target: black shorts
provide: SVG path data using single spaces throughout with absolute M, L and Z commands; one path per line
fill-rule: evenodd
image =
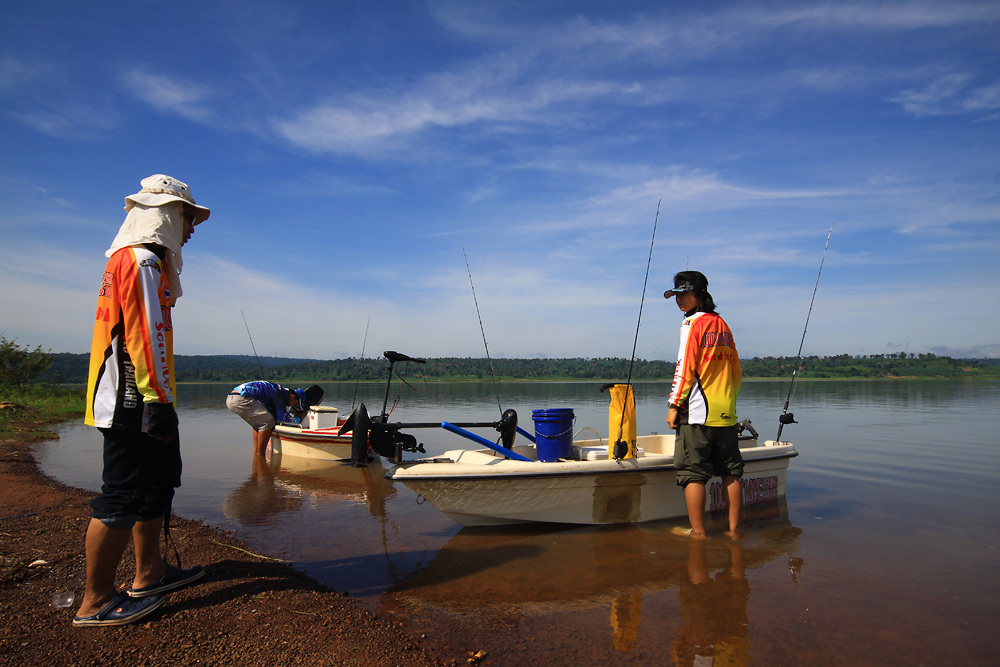
M 181 462 L 179 437 L 165 443 L 144 433 L 101 428 L 104 439 L 102 488 L 100 496 L 91 501 L 92 516 L 111 528 L 132 528 L 136 521 L 147 521 L 163 516 L 169 511 L 175 489 L 181 485 Z
M 677 468 L 677 484 L 684 487 L 691 481 L 706 483 L 714 476 L 728 476 L 743 477 L 744 463 L 739 449 L 738 426 L 715 427 L 700 425 L 682 424 L 678 428 L 675 440 L 674 462 Z

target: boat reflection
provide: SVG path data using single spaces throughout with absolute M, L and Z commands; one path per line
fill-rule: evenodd
M 304 458 L 275 454 L 269 459 L 254 456 L 250 476 L 224 500 L 223 511 L 228 518 L 246 526 L 270 526 L 277 516 L 287 513 L 301 511 L 306 505 L 313 506 L 329 502 L 363 502 L 372 516 L 381 519 L 386 518 L 386 501 L 396 493 L 392 483 L 385 479 L 381 462 L 376 460 L 364 468 L 353 468 L 347 463 L 336 461 Z
M 671 649 L 677 664 L 701 664 L 698 658 L 717 657 L 747 658 L 747 607 L 750 591 L 745 572 L 776 561 L 793 560 L 801 567 L 801 560 L 793 557 L 801 530 L 791 525 L 784 498 L 748 509 L 745 534 L 734 542 L 720 537 L 700 542 L 670 534 L 677 522 L 656 522 L 627 526 L 575 527 L 554 530 L 550 524 L 461 529 L 438 553 L 428 566 L 386 593 L 384 608 L 451 618 L 474 615 L 493 628 L 519 626 L 540 615 L 608 609 L 614 652 L 632 652 L 638 645 L 643 596 L 677 587 L 682 620 Z

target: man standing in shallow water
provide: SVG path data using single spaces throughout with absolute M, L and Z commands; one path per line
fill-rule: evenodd
M 168 565 L 159 551 L 159 538 L 167 525 L 175 488 L 181 484 L 181 463 L 178 422 L 174 406 L 175 388 L 171 309 L 180 296 L 181 248 L 194 232 L 194 226 L 209 218 L 210 209 L 196 204 L 186 183 L 158 173 L 141 181 L 142 191 L 126 198 L 126 218 L 106 255 L 109 259 L 103 277 L 97 305 L 90 362 L 85 423 L 98 428 L 104 437 L 102 493 L 91 502 L 92 516 L 86 535 L 86 585 L 81 605 L 73 621 L 74 626 L 114 626 L 132 623 L 146 616 L 163 604 L 162 594 L 189 584 L 205 574 L 201 565 L 185 569 Z M 136 574 L 128 591 L 119 591 L 114 584 L 117 570 L 130 536 L 134 543 Z
M 731 331 L 726 323 L 715 311 L 714 301 L 708 290 L 708 279 L 698 271 L 685 271 L 675 274 L 673 287 L 664 293 L 664 298 L 676 297 L 677 306 L 685 315 L 681 327 L 678 357 L 666 421 L 669 427 L 676 430 L 674 460 L 677 470 L 677 484 L 683 487 L 686 506 L 691 528 L 674 531 L 699 539 L 706 538 L 704 514 L 706 499 L 706 485 L 713 475 L 721 476 L 728 503 L 729 534 L 735 536 L 741 525 L 743 503 L 741 481 L 745 464 L 739 449 L 736 404 L 742 377 L 739 359 Z

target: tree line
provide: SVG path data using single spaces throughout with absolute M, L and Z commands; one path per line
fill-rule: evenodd
M 755 357 L 741 360 L 744 378 L 790 378 L 797 368 L 799 378 L 959 377 L 974 376 L 1000 377 L 1000 368 L 986 360 L 964 360 L 930 354 L 912 354 L 900 352 L 880 355 L 848 355 L 793 357 Z M 259 359 L 246 355 L 176 355 L 175 370 L 179 382 L 227 382 L 235 384 L 261 378 L 281 383 L 357 381 L 382 381 L 388 378 L 389 362 L 383 358 L 354 358 L 327 360 L 263 357 Z M 427 359 L 427 364 L 397 363 L 395 372 L 410 377 L 424 377 L 430 380 L 490 380 L 494 373 L 498 380 L 558 381 L 563 380 L 623 381 L 628 377 L 630 359 L 614 357 L 592 358 L 498 358 L 491 361 L 485 358 L 444 357 Z M 46 353 L 38 349 L 33 353 L 46 355 L 50 362 L 43 372 L 37 373 L 37 380 L 54 383 L 82 384 L 87 380 L 89 354 Z M 641 381 L 672 380 L 675 362 L 660 360 L 635 360 L 631 379 Z

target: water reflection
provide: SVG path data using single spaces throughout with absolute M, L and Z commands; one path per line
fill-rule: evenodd
M 302 502 L 301 494 L 297 490 L 282 482 L 275 480 L 276 465 L 261 456 L 253 456 L 250 476 L 227 496 L 223 504 L 223 511 L 226 517 L 244 526 L 259 526 L 270 525 L 276 516 L 286 512 L 299 510 Z
M 751 600 L 726 613 L 714 640 L 732 647 L 749 615 L 750 661 L 765 664 L 999 664 L 996 643 L 989 640 L 997 619 L 994 575 L 1000 568 L 1000 521 L 997 517 L 1000 459 L 992 416 L 1000 402 L 1000 381 L 802 381 L 791 402 L 799 423 L 784 432 L 800 452 L 789 470 L 788 499 L 794 527 L 783 514 L 750 524 L 741 545 L 743 569 L 751 587 Z M 394 611 L 411 631 L 446 656 L 464 664 L 467 650 L 489 649 L 492 664 L 666 664 L 676 655 L 699 656 L 682 607 L 681 588 L 691 582 L 691 544 L 667 534 L 671 524 L 589 528 L 542 527 L 464 531 L 405 487 L 391 488 L 378 471 L 329 468 L 330 476 L 275 459 L 267 469 L 254 469 L 244 423 L 222 405 L 229 387 L 190 385 L 181 388 L 179 410 L 185 461 L 184 484 L 174 501 L 177 514 L 234 531 L 256 551 L 284 557 L 334 589 L 348 594 L 372 611 Z M 77 423 L 60 426 L 58 439 L 34 446 L 41 468 L 64 483 L 98 491 L 102 440 L 97 430 Z M 502 383 L 501 401 L 527 418 L 533 408 L 574 407 L 578 429 L 607 427 L 607 397 L 589 384 Z M 428 421 L 457 416 L 474 421 L 496 418 L 497 403 L 490 383 L 432 385 L 422 394 L 407 394 L 393 420 Z M 789 383 L 748 381 L 740 394 L 740 414 L 752 418 L 762 437 L 773 438 Z M 662 431 L 668 383 L 637 385 L 638 432 Z M 739 577 L 739 556 L 718 539 L 705 547 L 703 570 L 713 582 Z M 466 444 L 456 435 L 421 433 L 432 456 Z M 326 385 L 327 403 L 347 410 L 354 399 L 354 384 Z M 374 383 L 358 391 L 356 399 L 380 406 L 385 383 Z
M 776 561 L 795 558 L 801 530 L 791 524 L 784 499 L 748 510 L 746 535 L 736 542 L 720 539 L 694 541 L 672 535 L 670 521 L 629 526 L 563 527 L 529 525 L 492 528 L 465 528 L 451 538 L 422 570 L 391 588 L 383 598 L 383 608 L 391 612 L 459 619 L 472 614 L 481 621 L 480 626 L 514 632 L 547 614 L 605 610 L 612 653 L 632 653 L 639 645 L 644 596 L 677 588 L 683 622 L 670 649 L 679 664 L 703 664 L 703 659 L 727 657 L 737 664 L 746 659 L 748 644 L 747 606 L 751 592 L 745 571 Z M 476 630 L 450 623 L 456 637 Z
M 381 519 L 386 518 L 386 500 L 396 494 L 392 484 L 384 478 L 385 471 L 380 462 L 375 462 L 364 468 L 354 468 L 342 462 L 275 455 L 269 459 L 254 456 L 249 477 L 226 497 L 223 507 L 225 516 L 245 526 L 271 526 L 282 514 L 301 511 L 305 506 L 334 502 L 363 502 L 371 516 Z
M 738 541 L 723 545 L 729 554 L 727 563 L 712 576 L 712 568 L 708 566 L 706 540 L 692 540 L 689 545 L 688 576 L 680 582 L 679 596 L 681 607 L 682 625 L 673 641 L 672 655 L 676 665 L 687 665 L 713 663 L 717 660 L 724 664 L 742 665 L 747 662 L 749 652 L 747 606 L 750 598 L 750 585 L 747 579 L 744 548 Z

